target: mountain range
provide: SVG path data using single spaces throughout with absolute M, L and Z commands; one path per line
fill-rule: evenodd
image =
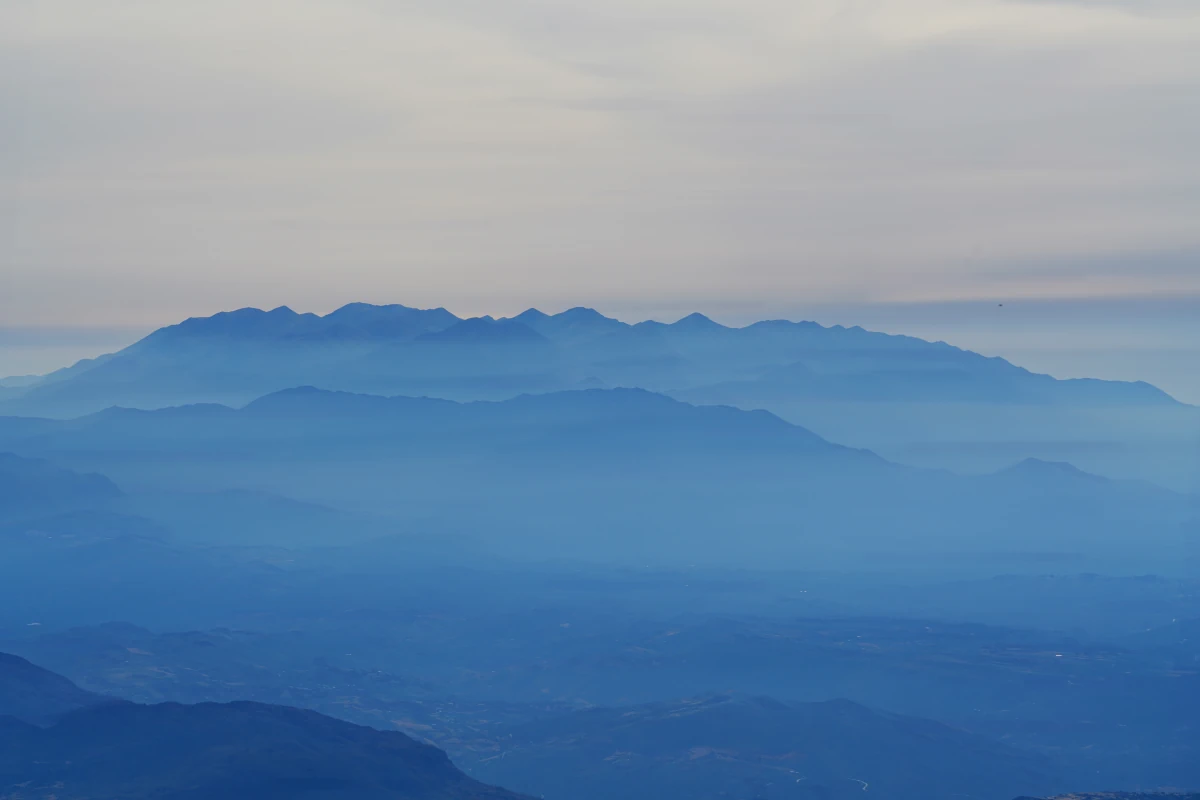
M 122 351 L 51 373 L 5 404 L 3 412 L 74 415 L 113 405 L 146 407 L 237 398 L 243 402 L 270 391 L 307 383 L 328 389 L 444 396 L 459 399 L 497 398 L 522 392 L 573 389 L 585 383 L 720 395 L 743 393 L 845 401 L 902 400 L 1043 404 L 1176 405 L 1172 398 L 1149 384 L 1086 380 L 1057 380 L 944 344 L 850 328 L 772 320 L 738 328 L 725 327 L 697 313 L 670 324 L 649 321 L 630 325 L 581 307 L 550 316 L 533 308 L 513 318 L 459 318 L 444 309 L 422 310 L 399 305 L 375 306 L 355 302 L 324 316 L 296 313 L 284 306 L 267 312 L 250 308 L 185 321 L 156 331 Z
M 690 402 L 767 410 L 830 439 L 917 465 L 985 473 L 1024 458 L 1071 462 L 1099 474 L 1152 480 L 1179 489 L 1192 489 L 1195 461 L 1187 436 L 1200 425 L 1200 412 L 1146 383 L 1081 379 L 1061 380 L 946 344 L 846 327 L 774 319 L 732 328 L 695 313 L 669 324 L 652 321 L 630 324 L 581 306 L 553 315 L 532 309 L 510 318 L 460 318 L 445 310 L 353 303 L 323 316 L 280 308 L 268 311 L 249 308 L 184 321 L 158 330 L 121 351 L 82 362 L 44 376 L 8 382 L 0 399 L 0 415 L 71 418 L 115 406 L 147 409 L 202 403 L 242 406 L 260 396 L 299 386 L 377 395 L 429 396 L 462 401 L 508 399 L 519 395 L 589 388 L 642 388 Z
M 192 539 L 202 538 L 205 519 L 213 530 L 223 530 L 215 515 L 228 498 L 297 497 L 330 509 L 349 509 L 359 518 L 310 535 L 308 543 L 342 544 L 363 537 L 362 515 L 390 520 L 395 531 L 435 531 L 467 536 L 477 551 L 512 558 L 592 558 L 629 563 L 845 566 L 871 564 L 1037 569 L 1048 560 L 1118 571 L 1191 569 L 1196 555 L 1192 498 L 1150 484 L 1095 477 L 1068 465 L 1028 460 L 992 474 L 973 477 L 898 465 L 865 450 L 840 446 L 766 412 L 685 403 L 643 390 L 584 390 L 464 403 L 437 399 L 362 395 L 306 387 L 269 394 L 239 409 L 201 404 L 150 411 L 111 409 L 69 421 L 0 418 L 0 449 L 111 477 L 130 494 L 109 508 L 169 524 L 174 503 L 150 502 L 149 497 L 203 493 L 213 509 L 193 503 Z
M 0 381 L 0 650 L 0 674 L 0 797 L 73 799 L 243 797 L 516 798 L 493 783 L 553 800 L 682 797 L 700 800 L 1009 797 L 1061 790 L 1194 784 L 1197 779 L 1197 580 L 1200 570 L 1194 439 L 1200 412 L 1145 383 L 1058 379 L 946 344 L 837 326 L 770 320 L 734 329 L 693 313 L 673 323 L 625 323 L 587 308 L 463 319 L 445 310 L 354 304 L 325 315 L 244 309 L 166 326 L 125 349 L 42 376 Z

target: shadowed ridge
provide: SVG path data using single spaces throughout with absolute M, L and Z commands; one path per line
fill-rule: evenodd
M 500 401 L 475 401 L 464 403 L 439 398 L 377 395 L 330 390 L 309 386 L 300 386 L 267 394 L 247 404 L 242 410 L 254 413 L 270 413 L 288 411 L 308 413 L 348 412 L 356 409 L 399 413 L 416 407 L 468 411 L 474 410 L 518 411 L 536 414 L 566 411 L 592 419 L 635 416 L 642 417 L 686 416 L 706 419 L 713 424 L 742 422 L 771 429 L 781 434 L 790 431 L 800 432 L 832 447 L 842 448 L 805 429 L 764 410 L 744 410 L 729 406 L 706 406 L 696 405 L 641 388 L 588 388 L 536 394 L 531 393 Z M 150 417 L 171 412 L 177 409 L 135 412 Z
M 616 387 L 612 388 L 587 388 L 540 394 L 524 394 L 507 401 L 487 401 L 487 405 L 519 407 L 566 407 L 593 412 L 611 411 L 630 412 L 651 412 L 655 414 L 691 414 L 708 416 L 713 423 L 721 420 L 753 420 L 756 424 L 771 426 L 780 431 L 789 430 L 803 431 L 816 439 L 825 440 L 803 427 L 789 422 L 768 411 L 762 410 L 747 410 L 725 405 L 700 405 L 677 399 L 664 394 L 636 387 Z
M 49 724 L 68 712 L 90 706 L 115 702 L 110 699 L 81 689 L 67 678 L 39 667 L 20 657 L 0 652 L 0 718 L 9 717 L 30 725 L 42 725 Z
M 115 701 L 82 692 L 68 680 L 15 657 L 0 655 L 0 717 L 15 717 L 3 703 L 15 685 L 19 701 L 32 695 L 64 711 L 52 726 L 42 729 L 0 722 L 0 785 L 20 784 L 41 795 L 45 788 L 62 797 L 120 797 L 126 800 L 178 800 L 217 797 L 239 800 L 294 797 L 336 800 L 351 797 L 373 800 L 520 800 L 518 795 L 474 781 L 456 768 L 442 750 L 395 731 L 381 731 L 338 720 L 313 711 L 252 702 L 144 705 Z
M 891 465 L 876 454 L 836 444 L 809 430 L 761 410 L 748 411 L 728 406 L 697 406 L 646 390 L 627 389 L 581 389 L 541 395 L 527 395 L 498 403 L 475 403 L 475 407 L 488 407 L 500 418 L 534 423 L 543 429 L 547 438 L 539 440 L 544 454 L 568 459 L 585 452 L 593 464 L 627 462 L 635 452 L 646 460 L 669 454 L 690 453 L 703 460 L 740 459 L 751 453 L 763 458 L 819 458 L 830 466 L 853 463 L 871 467 Z

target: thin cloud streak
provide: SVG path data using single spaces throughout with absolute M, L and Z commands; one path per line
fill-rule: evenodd
M 996 297 L 1113 296 L 1200 292 L 1185 257 L 1168 265 L 1162 253 L 1200 253 L 1200 107 L 1184 101 L 1200 90 L 1200 9 L 1164 1 L 1150 13 L 1119 3 L 965 0 L 614 2 L 602 6 L 540 2 L 331 2 L 173 4 L 61 1 L 0 6 L 0 120 L 16 145 L 0 149 L 1 316 L 12 324 L 143 324 L 244 305 L 315 307 L 362 299 L 487 310 L 524 304 L 750 304 L 782 298 L 861 303 Z

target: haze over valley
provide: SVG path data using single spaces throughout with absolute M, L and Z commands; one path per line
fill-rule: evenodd
M 0 0 L 0 800 L 1200 800 L 1200 105 L 1200 4 L 1194 0 L 266 0 Z
M 949 345 L 849 328 L 774 320 L 730 329 L 695 313 L 672 324 L 627 325 L 589 310 L 461 320 L 445 311 L 354 304 L 326 316 L 246 309 L 169 326 L 120 351 L 10 386 L 0 419 L 0 648 L 64 675 L 94 696 L 59 681 L 53 694 L 4 712 L 45 730 L 13 728 L 15 751 L 89 765 L 82 724 L 141 734 L 178 725 L 228 725 L 250 713 L 259 741 L 332 735 L 334 721 L 285 710 L 292 705 L 403 737 L 377 740 L 355 732 L 355 764 L 416 738 L 443 749 L 466 775 L 536 797 L 860 797 L 1011 797 L 1060 791 L 1193 785 L 1200 781 L 1199 697 L 1200 549 L 1185 443 L 1198 410 L 1147 383 L 1056 379 Z M 135 779 L 95 765 L 35 777 L 104 792 Z M 414 791 L 383 762 L 355 792 Z M 321 773 L 336 797 L 351 781 L 333 760 Z M 903 458 L 924 436 L 947 445 L 924 460 Z M 1162 437 L 1181 443 L 1176 462 L 1151 457 Z M 228 706 L 113 706 L 104 697 L 144 703 L 234 703 Z M 138 792 L 177 778 L 139 775 Z M 238 785 L 265 766 L 248 759 Z

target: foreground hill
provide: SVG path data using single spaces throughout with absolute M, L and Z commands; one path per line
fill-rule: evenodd
M 81 689 L 66 678 L 38 667 L 19 657 L 0 652 L 0 718 L 9 718 L 31 725 L 50 724 L 65 714 L 82 708 L 109 702 L 106 698 Z
M 877 712 L 847 701 L 790 705 L 763 698 L 718 695 L 635 707 L 584 710 L 565 717 L 517 726 L 500 739 L 499 752 L 486 754 L 466 766 L 473 774 L 554 797 L 600 800 L 617 797 L 641 800 L 675 797 L 703 800 L 739 797 L 800 798 L 858 798 L 868 789 L 870 797 L 939 799 L 963 796 L 1007 800 L 1017 793 L 1056 785 L 1047 760 L 935 722 Z
M 1046 562 L 1121 571 L 1189 569 L 1195 546 L 1188 527 L 1191 499 L 1147 484 L 1103 479 L 1063 465 L 1028 461 L 993 475 L 970 477 L 897 466 L 869 452 L 837 445 L 765 412 L 690 405 L 642 390 L 587 390 L 466 404 L 426 398 L 368 396 L 304 388 L 268 395 L 242 408 L 195 406 L 149 411 L 114 409 L 72 421 L 3 421 L 0 446 L 110 475 L 122 483 L 165 492 L 252 489 L 366 513 L 389 515 L 412 530 L 436 530 L 471 536 L 480 550 L 524 558 L 583 557 L 637 563 L 860 566 L 944 563 L 1042 569 Z M 346 541 L 343 530 L 328 543 Z
M 172 703 L 147 706 L 121 702 L 88 703 L 92 697 L 63 679 L 11 656 L 0 655 L 0 688 L 23 690 L 25 704 L 41 704 L 43 712 L 77 706 L 45 729 L 1 712 L 14 710 L 0 693 L 0 785 L 19 788 L 13 798 L 54 797 L 63 800 L 104 797 L 198 800 L 219 797 L 234 800 L 262 800 L 270 798 L 362 798 L 373 800 L 518 800 L 518 795 L 480 784 L 457 770 L 442 751 L 395 732 L 383 732 L 336 720 L 311 711 L 254 703 L 181 705 Z

